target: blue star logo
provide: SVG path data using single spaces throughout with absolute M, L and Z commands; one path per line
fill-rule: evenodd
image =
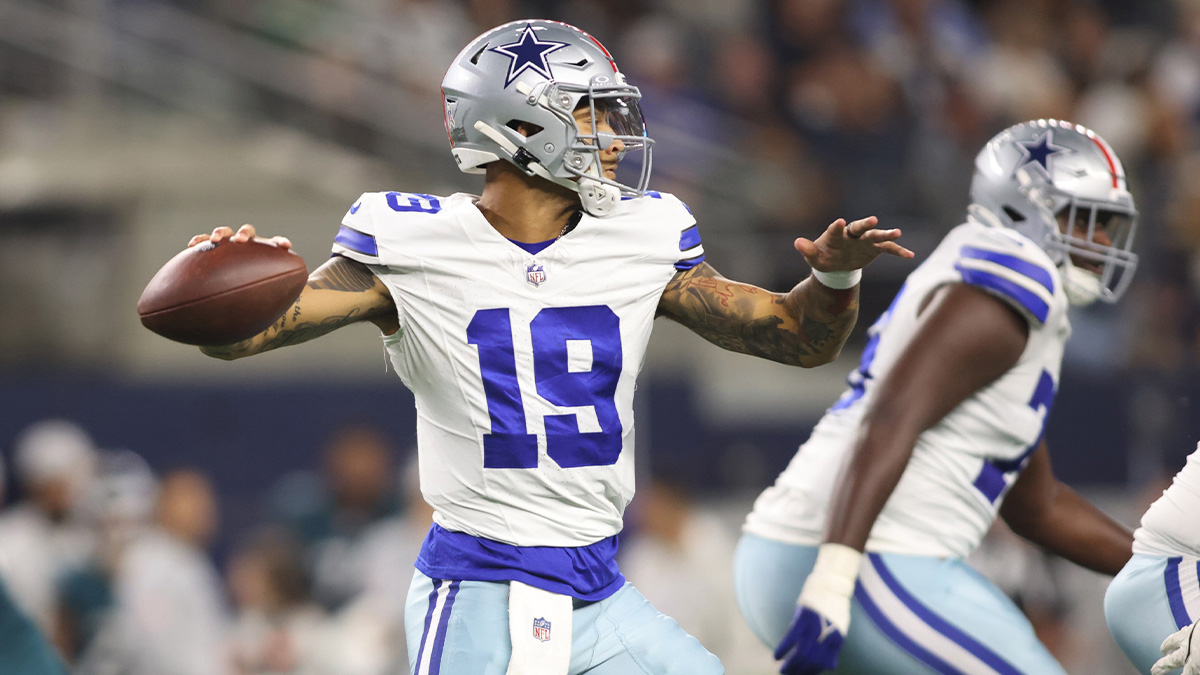
M 506 88 L 519 76 L 527 70 L 532 70 L 548 80 L 553 78 L 547 59 L 548 55 L 569 45 L 569 43 L 554 41 L 539 41 L 532 26 L 527 24 L 516 42 L 500 45 L 489 50 L 505 56 L 511 59 L 504 86 Z
M 1023 159 L 1018 163 L 1016 170 L 1030 163 L 1040 164 L 1044 171 L 1049 175 L 1049 166 L 1052 156 L 1061 152 L 1070 152 L 1068 147 L 1053 145 L 1052 130 L 1047 129 L 1042 135 L 1035 140 L 1027 142 L 1017 142 L 1024 154 Z

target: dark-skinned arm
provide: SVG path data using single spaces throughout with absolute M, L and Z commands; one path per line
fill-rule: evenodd
M 1017 363 L 1026 345 L 1028 326 L 1024 318 L 1002 301 L 973 286 L 954 284 L 938 290 L 923 311 L 921 325 L 887 377 L 880 381 L 878 393 L 866 415 L 848 469 L 834 492 L 827 542 L 841 544 L 862 551 L 877 517 L 904 472 L 919 434 L 931 427 L 970 396 L 991 383 Z
M 812 367 L 831 362 L 838 356 L 857 319 L 859 303 L 858 284 L 846 289 L 832 289 L 810 276 L 786 293 L 774 293 L 752 285 L 724 278 L 707 262 L 678 272 L 665 289 L 659 303 L 658 314 L 680 323 L 707 340 L 725 349 L 802 367 Z M 895 242 L 901 231 L 876 229 L 877 219 L 871 216 L 848 224 L 842 219 L 835 220 L 814 242 L 800 237 L 794 245 L 813 269 L 828 272 L 858 270 L 883 253 L 911 259 L 913 253 Z
M 1043 440 L 1011 489 L 1001 507 L 1000 514 L 1013 532 L 1048 551 L 1089 569 L 1109 575 L 1116 575 L 1132 556 L 1132 532 L 1106 515 L 1056 478 L 1052 470 L 1048 448 Z

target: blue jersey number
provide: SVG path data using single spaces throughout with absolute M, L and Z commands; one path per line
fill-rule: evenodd
M 862 353 L 859 367 L 850 373 L 847 378 L 847 382 L 850 387 L 829 410 L 833 412 L 847 408 L 864 396 L 867 381 L 873 378 L 871 369 L 882 334 L 889 323 L 906 287 L 902 286 L 886 310 L 879 317 L 868 330 L 868 341 Z
M 385 197 L 389 207 L 398 212 L 418 212 L 434 214 L 441 210 L 440 202 L 435 196 L 419 193 L 387 192 Z
M 1049 411 L 1055 395 L 1055 382 L 1049 372 L 1043 370 L 1028 405 L 1036 412 L 1044 410 L 1042 426 L 1036 439 L 1021 455 L 1014 459 L 1008 460 L 989 459 L 984 461 L 983 466 L 973 485 L 993 504 L 998 499 L 1007 487 L 1006 475 L 1015 473 L 1020 471 L 1029 457 L 1039 446 L 1045 431 L 1045 427 L 1049 417 Z
M 592 407 L 601 431 L 582 433 L 575 412 L 544 416 L 548 456 L 564 468 L 615 464 L 621 452 L 623 430 L 615 402 L 616 388 L 622 368 L 623 358 L 618 316 L 606 305 L 542 309 L 531 322 L 535 388 L 538 394 L 551 404 L 564 407 Z M 515 347 L 508 308 L 478 310 L 467 328 L 468 343 L 478 347 L 482 380 L 492 429 L 484 438 L 484 467 L 489 468 L 536 468 L 538 461 L 537 436 L 528 433 L 520 383 L 517 378 Z M 591 369 L 571 371 L 569 360 L 571 342 L 591 349 Z

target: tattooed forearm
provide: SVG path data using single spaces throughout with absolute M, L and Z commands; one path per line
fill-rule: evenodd
M 350 324 L 365 321 L 373 321 L 383 330 L 390 333 L 397 329 L 395 305 L 388 290 L 366 265 L 345 258 L 335 257 L 312 273 L 306 287 L 294 304 L 265 331 L 245 341 L 225 346 L 206 346 L 201 348 L 202 352 L 213 357 L 231 360 L 311 340 Z
M 359 263 L 340 256 L 336 256 L 323 265 L 310 276 L 306 286 L 315 290 L 328 290 L 348 292 L 362 292 L 370 290 L 377 282 L 376 277 L 365 264 Z
M 723 278 L 709 265 L 703 264 L 675 277 L 665 290 L 659 307 L 660 313 L 678 321 L 706 339 L 723 348 L 790 364 L 809 367 L 825 363 L 836 357 L 854 325 L 857 315 L 857 290 L 833 291 L 809 282 L 798 286 L 786 295 L 767 292 L 762 289 Z
M 363 319 L 363 310 L 355 308 L 344 315 L 325 317 L 318 321 L 300 321 L 301 311 L 300 306 L 296 305 L 293 310 L 288 312 L 263 333 L 250 339 L 227 346 L 207 346 L 201 348 L 202 352 L 210 356 L 230 360 L 308 341 Z

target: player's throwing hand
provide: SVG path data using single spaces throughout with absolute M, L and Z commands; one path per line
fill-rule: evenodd
M 256 230 L 254 226 L 249 224 L 244 224 L 235 233 L 230 227 L 222 226 L 215 228 L 211 234 L 199 234 L 192 237 L 186 245 L 190 248 L 207 241 L 218 243 L 225 239 L 237 242 L 244 242 L 254 239 L 271 243 L 285 249 L 290 249 L 292 245 L 288 238 L 281 236 L 265 238 L 256 236 Z

